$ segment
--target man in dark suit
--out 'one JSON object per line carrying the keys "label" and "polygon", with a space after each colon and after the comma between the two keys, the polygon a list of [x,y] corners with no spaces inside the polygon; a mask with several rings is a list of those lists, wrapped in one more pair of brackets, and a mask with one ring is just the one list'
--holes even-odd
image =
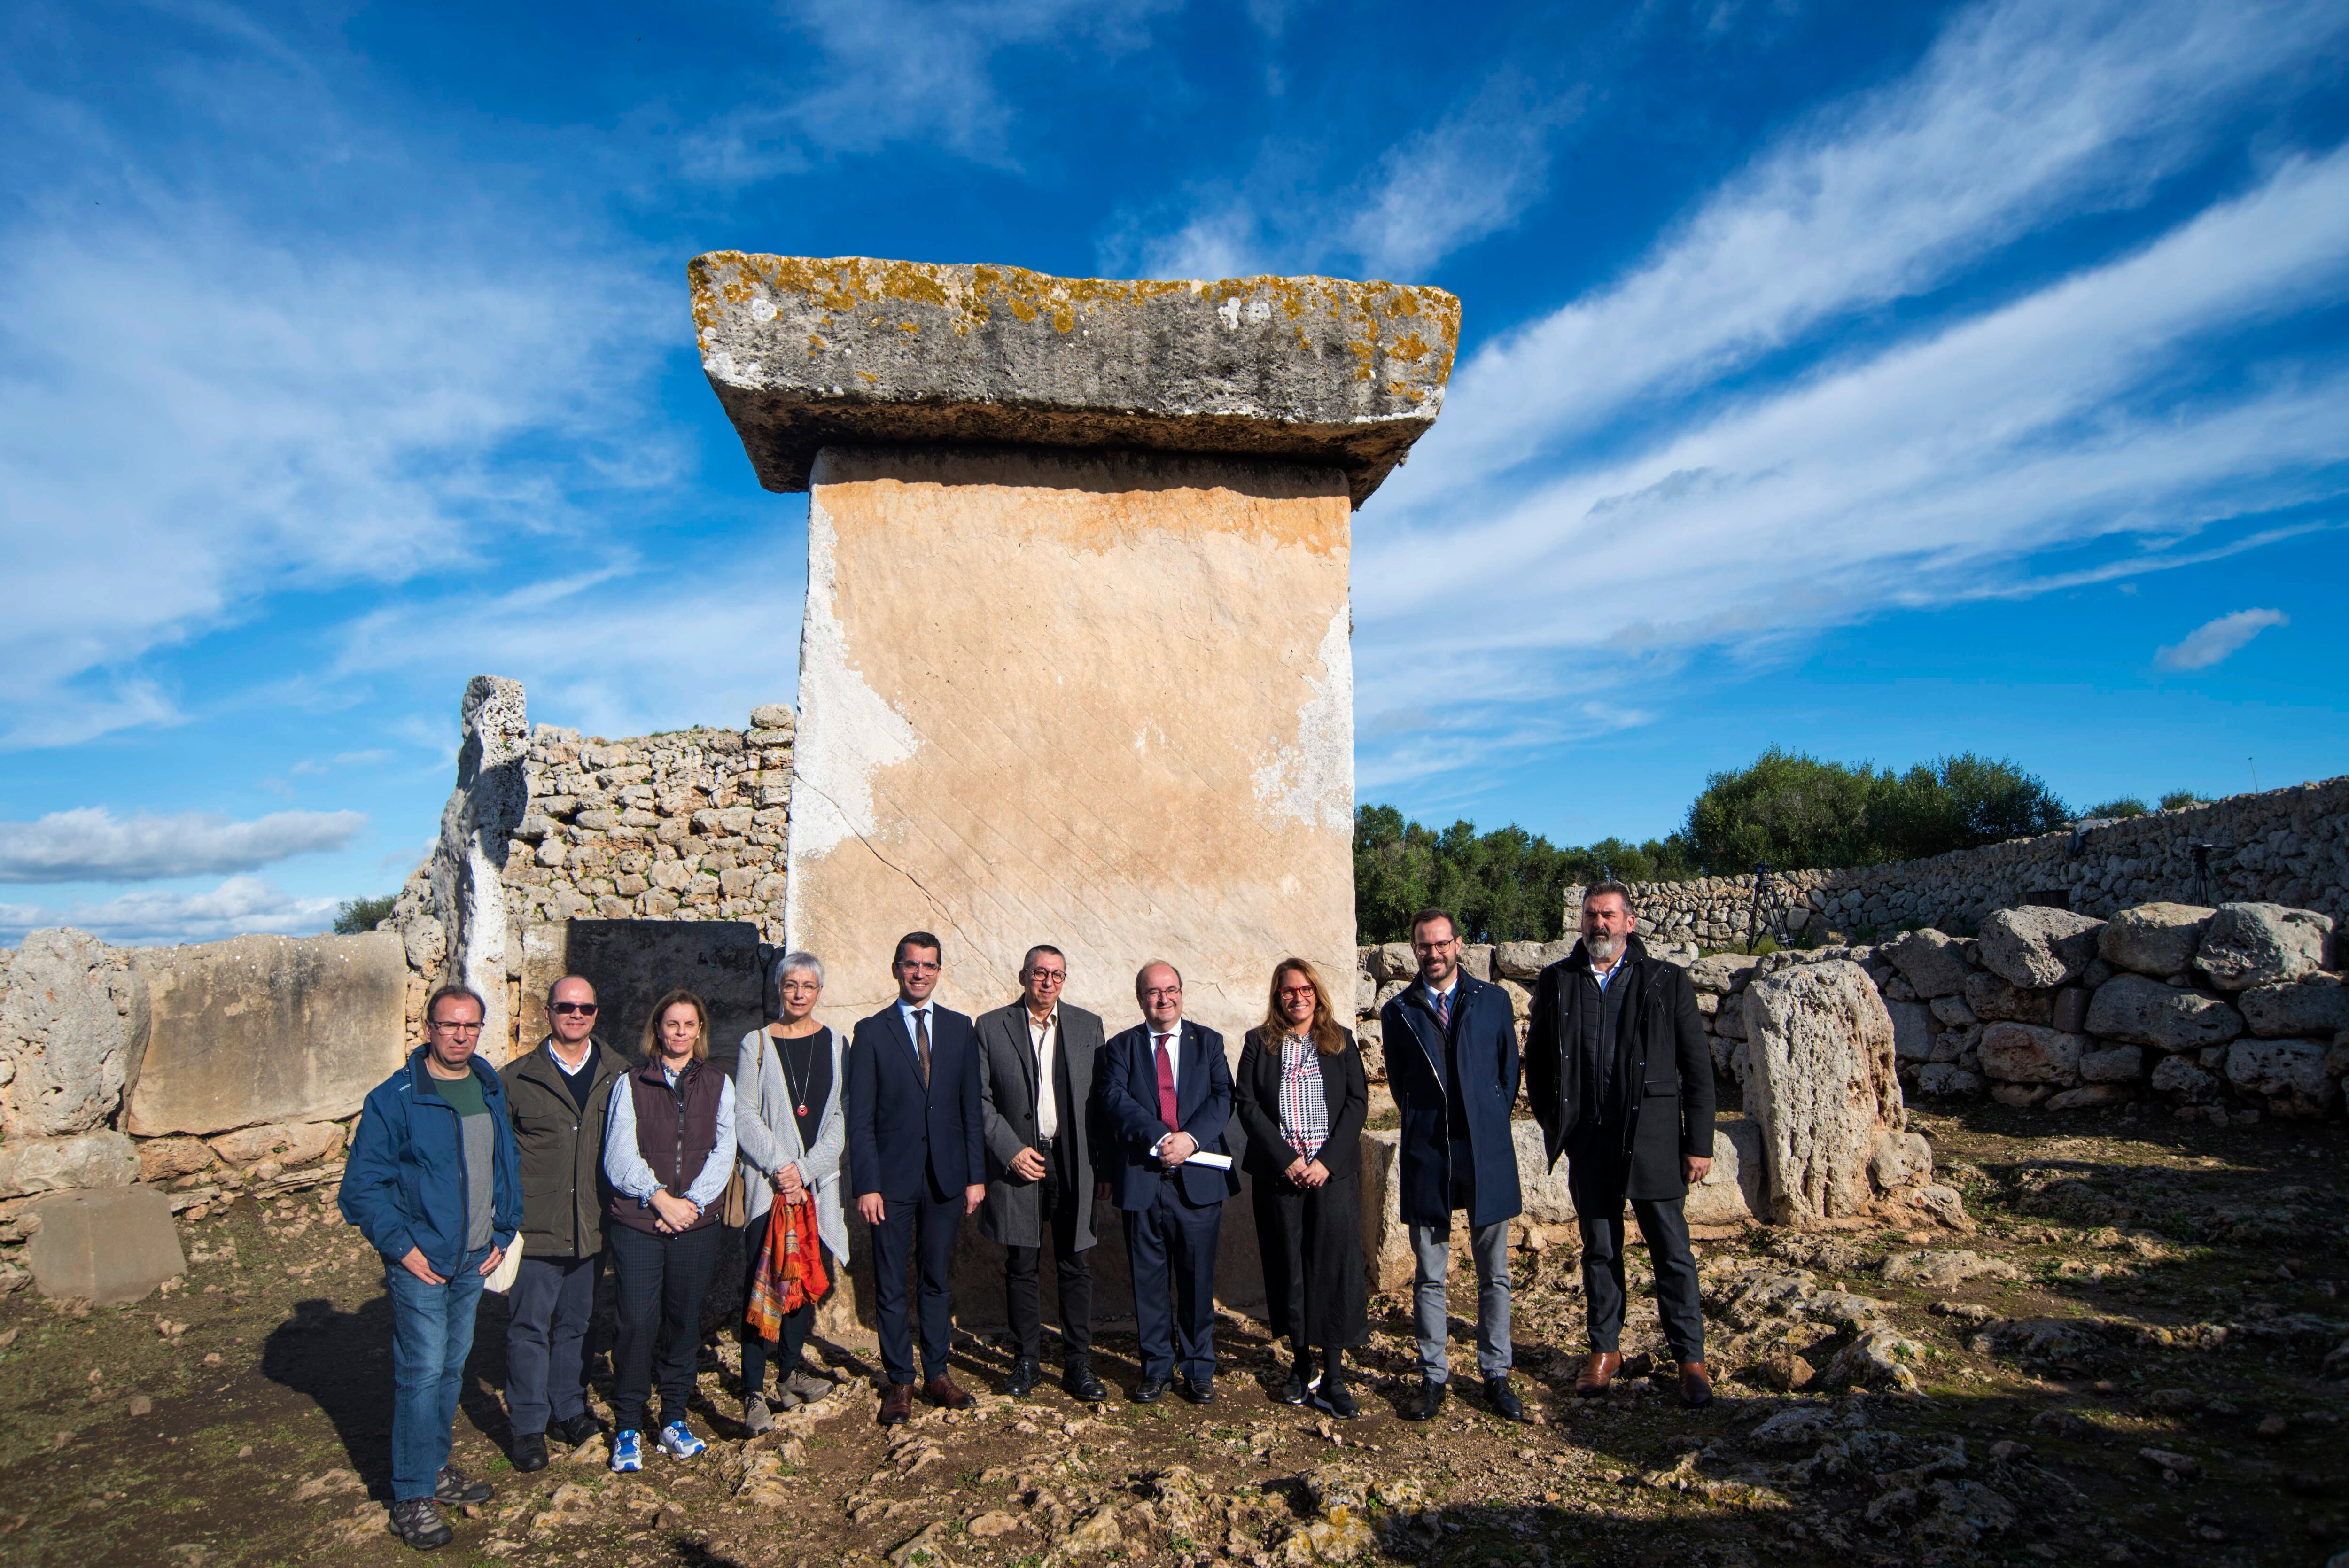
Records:
{"label": "man in dark suit", "polygon": [[1040,1255],[1048,1231],[1055,1254],[1064,1387],[1072,1398],[1091,1401],[1107,1397],[1091,1366],[1092,1248],[1095,1245],[1093,1153],[1088,1129],[1095,1061],[1104,1041],[1101,1017],[1060,1000],[1067,975],[1066,957],[1054,946],[1039,944],[1022,960],[1020,1001],[978,1016],[977,1026],[988,1183],[979,1222],[982,1235],[1006,1247],[1007,1310],[1015,1355],[1004,1392],[1017,1398],[1033,1391],[1040,1376]]}
{"label": "man in dark suit", "polygon": [[1715,1103],[1712,1057],[1690,978],[1681,966],[1650,956],[1635,934],[1630,889],[1608,881],[1588,890],[1581,908],[1581,940],[1567,958],[1544,969],[1535,986],[1526,1056],[1530,1099],[1544,1130],[1550,1166],[1564,1153],[1583,1240],[1582,1268],[1591,1352],[1575,1390],[1587,1398],[1603,1395],[1620,1364],[1619,1341],[1625,1309],[1623,1208],[1628,1198],[1649,1249],[1664,1333],[1679,1370],[1680,1396],[1692,1407],[1710,1402],[1697,1274],[1684,1214],[1684,1193],[1710,1171]]}
{"label": "man in dark suit", "polygon": [[[1133,1395],[1137,1403],[1155,1402],[1179,1371],[1181,1393],[1195,1405],[1214,1399],[1214,1286],[1222,1202],[1238,1191],[1223,1136],[1234,1105],[1232,1085],[1221,1036],[1182,1018],[1182,982],[1173,965],[1154,961],[1140,971],[1134,984],[1146,1020],[1106,1042],[1097,1093],[1104,1126],[1102,1162],[1111,1174],[1125,1234],[1142,1364],[1142,1380]],[[1221,1158],[1222,1168],[1191,1160],[1198,1152]]]}
{"label": "man in dark suit", "polygon": [[1489,1407],[1507,1419],[1523,1419],[1523,1406],[1509,1385],[1512,1357],[1508,1223],[1523,1210],[1510,1119],[1521,1076],[1514,1016],[1506,993],[1460,970],[1457,925],[1446,911],[1429,909],[1413,916],[1411,939],[1419,965],[1418,979],[1381,1010],[1381,1037],[1392,1088],[1400,1113],[1399,1207],[1414,1251],[1414,1320],[1423,1384],[1399,1412],[1407,1419],[1432,1419],[1443,1404],[1448,1381],[1448,1277],[1452,1215],[1464,1212],[1478,1283],[1477,1362]]}
{"label": "man in dark suit", "polygon": [[918,1259],[924,1396],[940,1407],[967,1410],[977,1402],[948,1376],[952,1326],[948,1277],[959,1221],[985,1199],[978,1049],[970,1019],[930,1002],[940,974],[941,946],[936,935],[916,931],[899,941],[893,964],[900,995],[891,1006],[856,1024],[845,1061],[848,1151],[857,1211],[872,1228],[882,1358],[888,1381],[879,1417],[883,1425],[901,1423],[912,1414],[914,1375],[905,1281],[909,1251]]}

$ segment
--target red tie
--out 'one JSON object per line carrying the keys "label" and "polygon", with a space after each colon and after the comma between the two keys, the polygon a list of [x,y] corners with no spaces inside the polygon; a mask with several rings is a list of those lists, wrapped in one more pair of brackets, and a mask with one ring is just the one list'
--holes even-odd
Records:
{"label": "red tie", "polygon": [[1169,1133],[1179,1130],[1180,1124],[1173,1065],[1166,1043],[1172,1037],[1168,1034],[1155,1035],[1155,1056],[1160,1116]]}

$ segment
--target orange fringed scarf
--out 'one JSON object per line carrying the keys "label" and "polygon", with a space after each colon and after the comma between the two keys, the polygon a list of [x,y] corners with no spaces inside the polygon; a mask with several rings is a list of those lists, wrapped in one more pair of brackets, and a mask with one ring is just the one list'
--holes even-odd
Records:
{"label": "orange fringed scarf", "polygon": [[746,1306],[746,1321],[764,1341],[779,1340],[782,1316],[823,1295],[829,1285],[817,1231],[814,1205],[812,1197],[788,1205],[778,1198],[772,1204],[751,1292]]}

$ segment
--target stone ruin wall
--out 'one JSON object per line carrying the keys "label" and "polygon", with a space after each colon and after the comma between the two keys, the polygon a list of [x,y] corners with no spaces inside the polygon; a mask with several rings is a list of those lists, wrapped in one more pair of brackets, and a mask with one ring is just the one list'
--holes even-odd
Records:
{"label": "stone ruin wall", "polygon": [[[2061,891],[2075,912],[2102,917],[2129,906],[2160,901],[2193,903],[2261,902],[2315,910],[2338,920],[2349,919],[2349,775],[2088,826],[2076,836],[2071,830],[1922,860],[1861,868],[1779,872],[1790,903],[1786,923],[1793,934],[1832,943],[1930,925],[1948,933],[1971,934],[1993,911],[2021,906],[2041,894]],[[1634,883],[1640,933],[1717,948],[1744,942],[1754,882],[1745,875]],[[2210,844],[2207,895],[2198,889],[2192,845]],[[1568,928],[1578,919],[1580,888],[1568,893]]]}

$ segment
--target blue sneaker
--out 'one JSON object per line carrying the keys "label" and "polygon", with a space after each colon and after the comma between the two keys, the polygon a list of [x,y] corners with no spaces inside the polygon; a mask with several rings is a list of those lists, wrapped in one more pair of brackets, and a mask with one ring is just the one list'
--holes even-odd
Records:
{"label": "blue sneaker", "polygon": [[703,1452],[708,1445],[693,1433],[684,1420],[670,1423],[660,1430],[657,1445],[666,1455],[678,1460],[688,1460]]}
{"label": "blue sneaker", "polygon": [[635,1472],[642,1470],[641,1434],[633,1427],[615,1432],[608,1468],[615,1472]]}

